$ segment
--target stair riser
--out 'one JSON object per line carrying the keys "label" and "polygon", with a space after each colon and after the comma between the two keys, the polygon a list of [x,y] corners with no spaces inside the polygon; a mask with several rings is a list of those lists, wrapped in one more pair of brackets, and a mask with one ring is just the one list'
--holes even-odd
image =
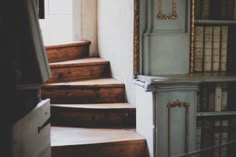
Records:
{"label": "stair riser", "polygon": [[59,126],[67,126],[88,127],[115,127],[119,128],[124,127],[128,128],[135,127],[136,118],[135,109],[130,110],[126,109],[114,110],[109,110],[83,109],[70,109],[62,108],[52,107],[51,111],[52,113],[52,125]]}
{"label": "stair riser", "polygon": [[52,76],[47,82],[60,82],[71,81],[80,80],[91,79],[106,78],[110,76],[110,72],[109,63],[107,64],[102,65],[84,66],[73,67],[57,68],[51,68]]}
{"label": "stair riser", "polygon": [[42,98],[50,98],[52,104],[61,104],[65,103],[74,104],[79,104],[98,103],[107,103],[124,102],[124,87],[97,87],[95,88],[78,88],[74,89],[68,88],[70,89],[65,88],[55,89],[42,89]]}
{"label": "stair riser", "polygon": [[147,157],[148,155],[147,156],[146,142],[144,141],[127,141],[123,142],[118,142],[101,144],[93,144],[87,145],[58,147],[52,147],[52,157],[79,157],[77,156],[86,157]]}
{"label": "stair riser", "polygon": [[73,46],[67,47],[51,48],[46,48],[48,59],[48,60],[50,63],[55,62],[64,61],[73,59],[80,58],[88,57],[89,55],[89,45],[84,45],[82,46]]}

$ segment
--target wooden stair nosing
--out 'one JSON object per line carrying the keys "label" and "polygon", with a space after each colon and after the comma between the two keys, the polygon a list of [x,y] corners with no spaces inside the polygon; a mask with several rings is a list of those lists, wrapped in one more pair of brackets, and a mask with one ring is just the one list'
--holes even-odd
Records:
{"label": "wooden stair nosing", "polygon": [[97,110],[123,110],[121,109],[128,110],[135,110],[136,108],[137,107],[128,103],[98,103],[96,104],[51,104],[51,107],[54,108],[66,108],[79,109],[83,109],[88,110],[86,109]]}
{"label": "wooden stair nosing", "polygon": [[62,68],[69,67],[67,68],[71,67],[84,66],[90,66],[101,65],[105,65],[109,66],[109,61],[93,57],[89,58],[74,59],[72,60],[57,62],[49,63],[50,67],[53,68],[60,68],[64,67]]}
{"label": "wooden stair nosing", "polygon": [[78,157],[78,153],[80,156],[87,157],[136,157],[148,157],[147,145],[145,140],[138,140],[134,141],[127,141],[108,143],[89,144],[79,145],[74,145],[56,146],[52,146],[52,157],[66,157],[68,156],[73,157]]}
{"label": "wooden stair nosing", "polygon": [[42,89],[67,89],[65,88],[69,89],[86,88],[119,88],[124,88],[125,86],[124,84],[114,79],[110,78],[104,78],[102,79],[96,79],[88,80],[76,81],[66,82],[50,83],[44,84],[42,85]]}
{"label": "wooden stair nosing", "polygon": [[89,46],[91,43],[91,41],[85,40],[81,40],[83,41],[73,42],[74,43],[61,44],[55,45],[45,46],[45,49],[48,50],[61,48],[74,47]]}

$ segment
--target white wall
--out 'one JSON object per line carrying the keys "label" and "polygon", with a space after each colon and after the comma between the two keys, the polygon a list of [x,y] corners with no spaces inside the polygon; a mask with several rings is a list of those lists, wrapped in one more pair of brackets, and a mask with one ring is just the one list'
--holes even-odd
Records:
{"label": "white wall", "polygon": [[133,80],[133,6],[133,0],[98,0],[98,41],[99,53],[101,57],[110,61],[112,70],[113,77],[119,80],[124,83],[125,83],[128,102],[135,104],[135,86]]}
{"label": "white wall", "polygon": [[82,40],[87,40],[91,41],[90,50],[90,55],[93,56],[98,56],[97,34],[97,0],[73,0],[73,33],[74,39],[75,41]]}
{"label": "white wall", "polygon": [[72,0],[45,0],[45,19],[41,19],[40,22],[41,29],[45,45],[50,45],[62,43],[65,43],[73,41],[72,26]]}

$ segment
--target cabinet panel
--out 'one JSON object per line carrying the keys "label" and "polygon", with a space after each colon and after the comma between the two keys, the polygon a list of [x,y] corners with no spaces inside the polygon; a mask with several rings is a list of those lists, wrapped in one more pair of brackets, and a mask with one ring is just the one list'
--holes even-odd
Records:
{"label": "cabinet panel", "polygon": [[[152,32],[170,32],[181,33],[185,33],[188,31],[189,21],[188,23],[189,11],[189,7],[187,7],[189,2],[188,0],[155,0],[154,3],[154,17],[153,15],[154,21],[153,25],[154,31]],[[173,11],[174,7],[176,8],[176,18],[172,19],[164,19],[158,18],[158,13],[160,10],[161,8],[163,16],[165,14],[173,14]],[[174,1],[176,1],[176,6],[174,6],[173,2]],[[160,5],[160,1],[162,2]]]}
{"label": "cabinet panel", "polygon": [[[172,85],[164,87],[159,87],[156,97],[156,105],[157,123],[156,121],[157,129],[157,137],[156,141],[158,142],[157,145],[158,150],[157,152],[158,156],[166,156],[180,155],[185,153],[191,151],[195,150],[195,129],[194,127],[196,123],[195,119],[195,115],[196,93],[196,87],[194,88],[193,86],[185,88],[184,86],[170,86]],[[190,107],[186,108],[182,106],[171,107],[168,113],[168,103],[174,103],[178,104],[179,103],[183,105],[183,103],[189,103]],[[188,113],[186,117],[186,112]],[[187,121],[187,126],[185,125]],[[168,155],[168,150],[170,154]],[[186,148],[187,145],[187,150]]]}
{"label": "cabinet panel", "polygon": [[50,135],[50,107],[49,100],[46,100],[42,101],[37,105],[35,109],[34,109],[24,117],[16,122],[13,126],[12,131],[12,156],[15,157],[49,157],[51,156]]}

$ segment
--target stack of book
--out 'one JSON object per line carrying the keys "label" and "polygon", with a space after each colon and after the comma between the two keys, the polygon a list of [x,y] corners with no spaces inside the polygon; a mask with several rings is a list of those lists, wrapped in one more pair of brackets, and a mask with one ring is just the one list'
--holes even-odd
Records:
{"label": "stack of book", "polygon": [[199,95],[199,100],[197,104],[197,111],[200,112],[216,112],[227,111],[228,109],[228,89],[227,84],[221,83],[217,83],[219,84],[209,84],[202,87],[201,88],[201,92]]}
{"label": "stack of book", "polygon": [[[234,149],[227,145],[223,146],[222,145],[227,143],[235,139],[236,139],[236,118],[221,116],[216,115],[210,118],[208,117],[198,117],[197,121],[196,132],[196,149],[201,150],[207,148],[213,148],[208,151],[204,151],[198,156],[203,157],[209,157],[207,156],[216,157],[229,157],[229,153],[235,152]],[[200,88],[200,92],[198,96],[197,111],[200,112],[219,112],[228,111],[228,95],[230,85],[226,83],[209,83],[203,84]],[[214,147],[219,146],[221,147]]]}
{"label": "stack of book", "polygon": [[224,25],[220,26],[212,26],[206,25],[208,26],[197,26],[195,27],[194,46],[194,71],[197,72],[214,72],[227,71],[227,56],[228,36],[228,26]]}
{"label": "stack of book", "polygon": [[234,0],[195,0],[195,18],[198,19],[210,19],[227,20],[232,20],[236,19],[235,13],[236,7],[236,1]]}
{"label": "stack of book", "polygon": [[207,157],[228,157],[228,146],[223,144],[226,144],[230,141],[229,136],[230,128],[228,119],[220,119],[222,120],[216,119],[201,119],[197,121],[196,142],[196,149],[199,150],[205,149],[208,148],[213,148],[208,151],[203,152],[200,156]]}

